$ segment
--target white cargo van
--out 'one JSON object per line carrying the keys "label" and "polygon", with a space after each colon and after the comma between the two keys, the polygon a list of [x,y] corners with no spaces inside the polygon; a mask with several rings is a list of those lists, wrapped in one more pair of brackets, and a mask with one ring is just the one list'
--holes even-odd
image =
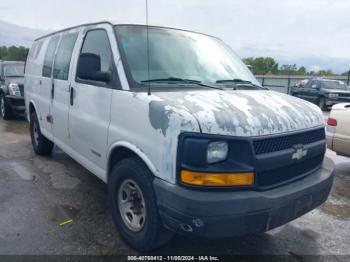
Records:
{"label": "white cargo van", "polygon": [[174,232],[190,236],[215,238],[263,232],[287,223],[320,205],[327,199],[333,182],[333,169],[325,166],[324,159],[326,145],[323,115],[317,106],[285,94],[264,90],[248,69],[226,44],[214,37],[187,31],[162,27],[135,25],[117,25],[105,22],[74,27],[44,36],[35,41],[29,53],[25,76],[25,100],[34,151],[39,154],[49,154],[55,144],[82,165],[108,184],[110,205],[114,220],[122,238],[132,247],[139,250],[151,250],[166,242]]}

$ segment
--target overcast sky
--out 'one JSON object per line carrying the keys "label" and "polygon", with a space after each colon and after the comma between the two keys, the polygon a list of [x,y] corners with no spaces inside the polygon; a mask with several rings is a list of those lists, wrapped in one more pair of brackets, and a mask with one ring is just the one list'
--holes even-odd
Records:
{"label": "overcast sky", "polygon": [[[343,72],[350,69],[350,0],[188,0],[149,0],[149,18],[150,24],[157,24],[194,30],[218,36],[230,45],[241,57],[252,56],[271,56],[277,59],[280,63],[295,63],[299,66],[304,64],[310,69],[330,68],[338,72]],[[7,0],[0,0],[0,11],[2,20],[20,25],[39,29],[50,30],[59,29],[74,25],[93,21],[108,20],[127,22],[145,23],[145,0],[139,0],[44,0],[23,0],[19,1]]]}

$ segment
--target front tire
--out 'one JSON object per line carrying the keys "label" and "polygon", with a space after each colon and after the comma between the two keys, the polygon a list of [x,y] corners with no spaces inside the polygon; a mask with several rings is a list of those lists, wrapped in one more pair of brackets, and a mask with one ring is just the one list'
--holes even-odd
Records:
{"label": "front tire", "polygon": [[42,135],[38,119],[36,114],[35,112],[31,114],[30,119],[30,131],[32,144],[34,152],[39,155],[50,155],[52,151],[54,145],[53,142],[52,142]]}
{"label": "front tire", "polygon": [[9,106],[6,102],[5,98],[3,94],[0,94],[0,114],[3,119],[6,120],[10,119],[12,116],[11,108]]}
{"label": "front tire", "polygon": [[155,194],[153,188],[153,175],[142,161],[137,158],[126,158],[117,163],[113,170],[108,183],[109,201],[112,212],[113,219],[121,237],[131,248],[140,251],[149,251],[157,248],[169,241],[172,237],[172,233],[164,228],[160,219]]}

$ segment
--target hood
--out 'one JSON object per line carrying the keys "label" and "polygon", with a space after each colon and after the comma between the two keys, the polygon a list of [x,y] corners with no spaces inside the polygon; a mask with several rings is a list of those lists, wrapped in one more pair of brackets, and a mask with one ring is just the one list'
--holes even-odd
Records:
{"label": "hood", "polygon": [[5,84],[7,85],[11,83],[16,83],[20,85],[23,85],[24,83],[24,77],[7,77],[5,80]]}
{"label": "hood", "polygon": [[333,89],[323,89],[324,92],[331,93],[344,94],[342,93],[350,94],[350,90]]}
{"label": "hood", "polygon": [[324,119],[321,111],[316,105],[288,95],[272,91],[234,91],[203,90],[199,91],[171,92],[164,92],[152,93],[167,104],[189,112],[196,118],[203,133],[224,135],[241,136],[255,136],[268,135],[306,129],[324,125]]}

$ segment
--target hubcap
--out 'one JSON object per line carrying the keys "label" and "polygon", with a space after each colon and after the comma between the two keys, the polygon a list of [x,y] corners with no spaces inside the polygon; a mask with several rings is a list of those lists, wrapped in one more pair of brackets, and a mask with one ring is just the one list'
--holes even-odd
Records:
{"label": "hubcap", "polygon": [[146,208],[144,198],[141,190],[134,180],[128,179],[126,179],[128,180],[124,180],[119,189],[118,194],[118,205],[121,216],[125,224],[131,231],[136,232],[140,231],[144,227],[146,216]]}
{"label": "hubcap", "polygon": [[1,97],[0,104],[1,116],[4,117],[5,115],[5,102],[3,97]]}

